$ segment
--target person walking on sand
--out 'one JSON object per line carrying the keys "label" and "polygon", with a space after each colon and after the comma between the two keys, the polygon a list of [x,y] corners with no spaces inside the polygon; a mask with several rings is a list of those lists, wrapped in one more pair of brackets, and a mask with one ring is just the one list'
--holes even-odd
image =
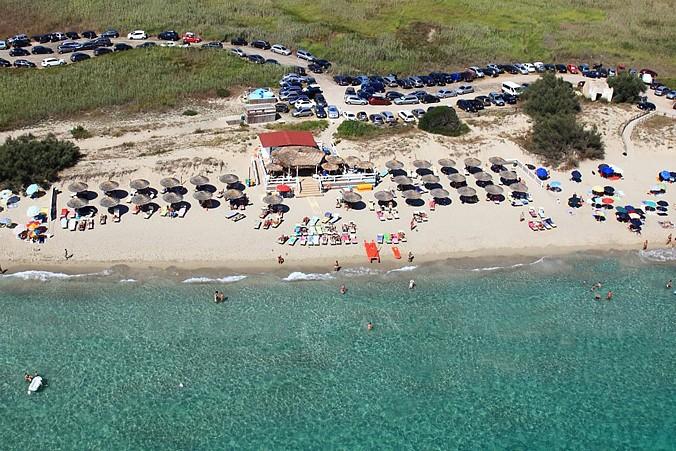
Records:
{"label": "person walking on sand", "polygon": [[672,242],[672,234],[670,233],[667,238],[667,240],[666,245],[670,245]]}
{"label": "person walking on sand", "polygon": [[334,266],[334,271],[338,272],[341,268],[341,266],[339,264],[338,260],[336,260]]}
{"label": "person walking on sand", "polygon": [[643,250],[647,250],[648,246],[648,240],[645,240],[643,244]]}
{"label": "person walking on sand", "polygon": [[65,251],[64,256],[66,260],[68,260],[73,257],[73,254],[71,253],[69,254],[67,249],[63,250]]}
{"label": "person walking on sand", "polygon": [[0,265],[0,274],[5,274],[7,271],[6,267],[4,270]]}
{"label": "person walking on sand", "polygon": [[414,255],[413,254],[411,251],[409,251],[408,256],[408,262],[411,263],[412,263],[414,259]]}
{"label": "person walking on sand", "polygon": [[280,264],[280,265],[284,263],[284,259],[280,254],[277,258],[278,264]]}

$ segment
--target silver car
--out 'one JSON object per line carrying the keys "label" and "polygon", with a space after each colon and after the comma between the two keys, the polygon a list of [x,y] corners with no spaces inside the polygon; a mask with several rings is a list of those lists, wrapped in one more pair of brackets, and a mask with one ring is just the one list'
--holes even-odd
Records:
{"label": "silver car", "polygon": [[419,98],[413,95],[407,95],[402,97],[397,98],[394,100],[394,104],[398,105],[402,105],[419,104]]}
{"label": "silver car", "polygon": [[460,85],[456,90],[458,95],[462,95],[475,92],[474,91],[474,89],[472,85]]}
{"label": "silver car", "polygon": [[437,92],[437,97],[441,98],[445,98],[454,97],[458,95],[457,91],[453,89],[449,89],[443,88],[438,91]]}

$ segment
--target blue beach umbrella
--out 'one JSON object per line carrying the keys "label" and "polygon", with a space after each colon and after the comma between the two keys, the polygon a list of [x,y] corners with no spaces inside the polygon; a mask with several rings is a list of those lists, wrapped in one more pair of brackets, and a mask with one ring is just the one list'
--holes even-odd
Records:
{"label": "blue beach umbrella", "polygon": [[26,194],[31,197],[37,193],[39,192],[40,188],[37,184],[30,184],[26,189]]}
{"label": "blue beach umbrella", "polygon": [[614,172],[612,168],[608,166],[604,166],[606,167],[600,168],[600,170],[601,174],[605,176],[609,176],[613,174]]}
{"label": "blue beach umbrella", "polygon": [[655,201],[649,200],[645,200],[641,203],[644,205],[648,207],[655,208],[657,207],[657,203]]}
{"label": "blue beach umbrella", "polygon": [[537,177],[543,180],[547,179],[549,177],[549,173],[545,168],[541,167],[537,169],[536,172]]}
{"label": "blue beach umbrella", "polygon": [[574,170],[571,174],[571,179],[574,181],[581,181],[582,179],[582,175],[578,170]]}
{"label": "blue beach umbrella", "polygon": [[27,210],[27,216],[30,217],[34,217],[39,215],[40,213],[40,208],[37,206],[30,206]]}
{"label": "blue beach umbrella", "polygon": [[550,183],[550,187],[555,188],[561,188],[562,186],[561,182],[557,181],[553,181]]}
{"label": "blue beach umbrella", "polygon": [[671,175],[669,171],[668,170],[664,170],[660,172],[659,175],[660,180],[669,180],[671,177]]}
{"label": "blue beach umbrella", "polygon": [[617,212],[622,214],[626,214],[627,212],[627,211],[624,207],[618,206],[617,205],[616,210]]}

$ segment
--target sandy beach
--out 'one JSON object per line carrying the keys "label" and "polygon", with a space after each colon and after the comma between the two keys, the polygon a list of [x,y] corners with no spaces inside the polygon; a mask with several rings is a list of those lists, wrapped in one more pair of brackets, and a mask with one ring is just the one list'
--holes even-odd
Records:
{"label": "sandy beach", "polygon": [[[407,241],[398,245],[404,258],[395,261],[389,245],[379,246],[383,267],[407,266],[406,255],[412,251],[415,263],[450,258],[540,256],[584,250],[641,249],[645,239],[651,249],[665,246],[668,231],[659,226],[658,220],[674,219],[649,215],[641,236],[630,232],[610,214],[606,222],[596,222],[588,205],[573,211],[566,201],[574,193],[587,198],[592,185],[610,185],[624,193],[622,204],[640,205],[646,199],[676,202],[673,187],[659,197],[646,194],[661,169],[675,169],[674,140],[676,125],[673,117],[660,117],[663,122],[638,124],[632,134],[631,151],[625,156],[620,132],[622,125],[638,112],[629,106],[583,103],[582,122],[599,127],[607,147],[604,161],[587,161],[578,168],[583,175],[582,183],[570,182],[570,171],[552,171],[551,178],[564,184],[561,192],[546,191],[517,168],[516,172],[529,187],[536,209],[543,208],[559,227],[535,233],[519,217],[529,209],[511,207],[508,201],[497,204],[487,201],[483,191],[469,175],[468,186],[478,189],[479,203],[463,204],[436,162],[441,158],[456,159],[460,173],[463,159],[470,156],[481,160],[484,171],[489,171],[488,157],[498,156],[540,166],[519,144],[532,125],[529,118],[516,110],[491,108],[479,117],[462,114],[472,131],[461,138],[447,138],[414,131],[373,142],[335,142],[332,136],[339,122],[334,121],[316,140],[333,144],[342,157],[353,155],[371,160],[379,171],[393,157],[403,162],[410,173],[414,159],[425,159],[433,162],[432,171],[441,177],[442,187],[451,193],[451,205],[439,205],[431,212],[426,200],[424,207],[408,206],[400,196],[396,201],[400,219],[380,221],[373,211],[336,209],[337,190],[330,190],[321,197],[295,198],[284,200],[289,210],[279,228],[254,230],[265,192],[262,186],[248,187],[245,192],[252,203],[244,212],[247,218],[235,223],[225,218],[228,206],[205,210],[188,194],[192,207],[183,218],[124,214],[120,223],[98,224],[91,230],[71,232],[60,228],[58,221],[48,225],[53,236],[41,245],[18,240],[12,230],[0,229],[3,244],[0,253],[2,268],[40,268],[81,269],[126,265],[132,267],[227,268],[236,271],[278,268],[277,255],[285,257],[284,270],[296,268],[331,268],[336,259],[344,266],[368,264],[362,242],[375,240],[377,234],[405,231]],[[94,137],[76,142],[86,157],[75,167],[63,173],[59,184],[58,210],[64,207],[69,198],[66,186],[74,181],[84,181],[101,196],[98,183],[112,178],[128,191],[130,179],[145,178],[157,189],[162,177],[177,177],[191,193],[195,189],[187,180],[198,173],[210,178],[210,183],[220,190],[219,175],[232,172],[242,179],[248,178],[251,158],[259,151],[258,133],[270,131],[262,126],[240,128],[226,125],[224,118],[240,112],[238,100],[221,100],[196,105],[199,116],[187,117],[177,113],[119,119],[114,113],[110,119],[95,116],[82,120],[53,122],[39,127],[0,134],[0,139],[30,132],[37,136],[54,133],[61,138],[69,138],[69,129],[81,123]],[[290,233],[303,217],[322,216],[327,212],[342,216],[337,225],[353,221],[357,226],[358,245],[300,247],[277,244],[277,236]],[[19,224],[27,223],[26,211],[29,206],[48,207],[50,195],[35,199],[22,199],[18,207],[1,213]],[[601,162],[617,165],[625,170],[623,180],[609,182],[592,173]],[[429,219],[410,231],[412,215],[424,211]],[[478,93],[493,89],[494,80],[476,83]],[[375,190],[389,190],[397,186],[387,176]],[[331,83],[326,99],[340,95],[340,88]],[[373,192],[362,192],[365,203],[373,199]],[[65,261],[65,249],[74,256]]]}

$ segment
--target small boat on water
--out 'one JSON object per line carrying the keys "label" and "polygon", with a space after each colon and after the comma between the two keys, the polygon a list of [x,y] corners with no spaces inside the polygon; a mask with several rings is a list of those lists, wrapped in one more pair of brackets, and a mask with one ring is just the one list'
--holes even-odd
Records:
{"label": "small boat on water", "polygon": [[33,377],[28,388],[28,392],[29,396],[30,394],[38,391],[42,388],[43,384],[43,379],[40,375]]}

